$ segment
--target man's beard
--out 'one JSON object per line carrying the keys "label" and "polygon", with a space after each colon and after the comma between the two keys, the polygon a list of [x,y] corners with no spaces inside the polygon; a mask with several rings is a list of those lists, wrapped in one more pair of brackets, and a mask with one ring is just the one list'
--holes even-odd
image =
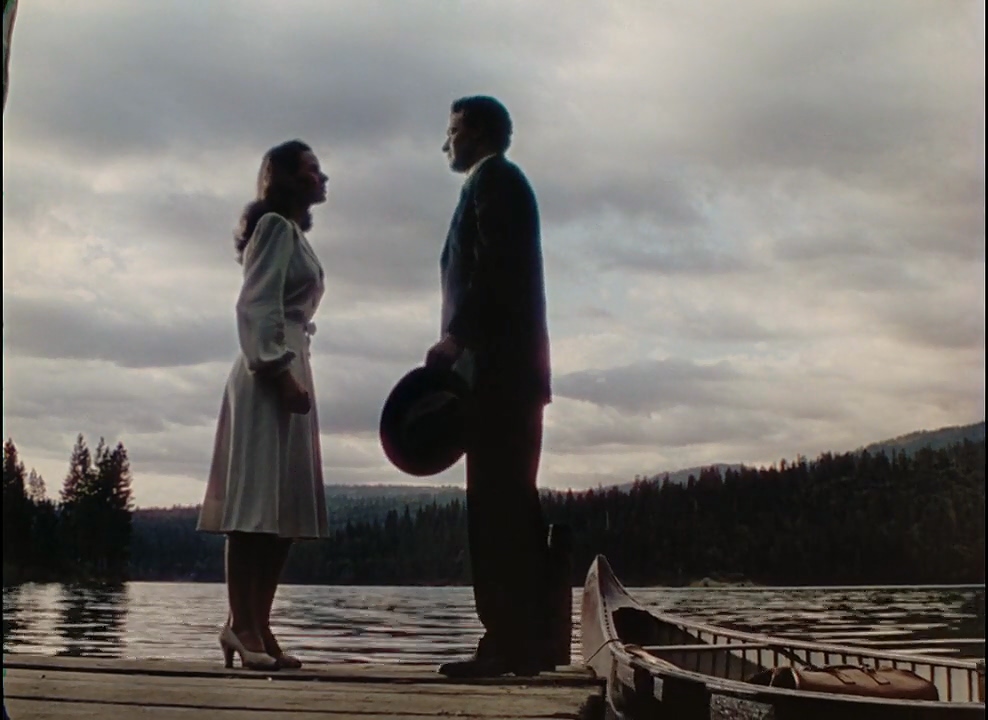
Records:
{"label": "man's beard", "polygon": [[450,168],[455,172],[465,172],[471,167],[472,163],[465,160],[462,155],[460,156],[453,156],[450,160]]}
{"label": "man's beard", "polygon": [[450,168],[455,172],[467,172],[479,158],[476,147],[466,147],[459,152],[454,154],[450,160]]}

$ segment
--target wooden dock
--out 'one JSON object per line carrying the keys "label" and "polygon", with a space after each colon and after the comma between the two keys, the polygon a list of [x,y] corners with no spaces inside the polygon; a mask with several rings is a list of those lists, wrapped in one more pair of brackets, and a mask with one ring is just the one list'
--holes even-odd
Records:
{"label": "wooden dock", "polygon": [[211,720],[315,720],[319,718],[373,720],[438,717],[495,719],[592,720],[603,716],[603,683],[584,668],[572,667],[530,678],[507,677],[487,680],[451,681],[438,674],[434,666],[307,663],[303,669],[265,673],[239,669],[225,670],[221,663],[60,657],[13,654],[4,656],[4,704],[11,720],[76,719],[192,720],[199,717]]}

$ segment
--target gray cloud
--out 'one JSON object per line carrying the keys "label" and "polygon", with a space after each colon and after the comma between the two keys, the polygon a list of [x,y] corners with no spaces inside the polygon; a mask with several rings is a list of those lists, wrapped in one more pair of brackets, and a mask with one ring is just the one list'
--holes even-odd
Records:
{"label": "gray cloud", "polygon": [[647,413],[683,404],[698,405],[709,405],[717,400],[719,387],[736,375],[726,363],[709,366],[703,366],[687,360],[671,359],[660,361],[650,361],[604,370],[590,370],[570,373],[556,379],[554,385],[556,393],[566,397],[639,413]]}
{"label": "gray cloud", "polygon": [[169,433],[172,426],[195,426],[214,423],[219,409],[225,372],[220,366],[165,370],[154,368],[120,368],[101,361],[72,361],[30,358],[14,358],[5,362],[8,377],[17,377],[17,391],[9,395],[5,403],[5,413],[10,423],[17,425],[23,419],[60,431],[54,434],[74,437],[78,432],[114,438],[131,433]]}
{"label": "gray cloud", "polygon": [[188,318],[163,324],[122,306],[109,307],[90,302],[73,302],[15,297],[4,301],[4,325],[11,354],[29,357],[55,359],[104,360],[124,368],[144,368],[192,365],[232,358],[234,330],[232,320]]}
{"label": "gray cloud", "polygon": [[[462,179],[449,172],[439,151],[450,100],[464,93],[489,92],[504,98],[517,124],[511,156],[526,170],[540,198],[556,375],[544,483],[586,485],[709,462],[749,462],[846,447],[916,429],[984,417],[984,39],[967,4],[907,1],[891,4],[822,0],[794,7],[772,2],[653,5],[588,2],[561,13],[552,2],[461,6],[298,0],[275,13],[251,0],[138,4],[109,0],[78,5],[38,0],[19,9],[4,132],[4,228],[5,418],[16,441],[61,473],[76,432],[126,439],[145,498],[197,500],[208,459],[222,385],[236,349],[233,310],[240,270],[233,260],[231,234],[266,147],[297,136],[312,143],[331,177],[329,202],[317,209],[311,237],[327,271],[327,290],[312,345],[328,479],[348,482],[407,481],[384,461],[376,444],[377,412],[392,383],[419,360],[438,332],[438,257]],[[463,482],[456,469],[436,482]]]}
{"label": "gray cloud", "polygon": [[707,406],[683,407],[660,413],[650,420],[615,412],[592,413],[555,431],[548,447],[552,452],[578,455],[596,454],[608,449],[616,452],[633,448],[656,448],[671,449],[707,445],[718,445],[727,442],[756,442],[771,436],[776,431],[778,422],[762,412],[732,408],[726,403],[713,414]]}
{"label": "gray cloud", "polygon": [[[332,146],[334,137],[367,149],[380,150],[382,138],[399,139],[432,137],[438,155],[447,106],[460,87],[496,84],[505,67],[517,67],[534,48],[520,55],[510,35],[497,32],[512,29],[512,15],[478,8],[471,16],[364,2],[357,13],[343,6],[295,6],[293,12],[266,14],[262,23],[241,4],[179,2],[169,6],[113,7],[113,24],[105,23],[106,15],[61,7],[57,16],[43,15],[47,28],[31,28],[32,16],[25,11],[19,39],[64,71],[50,74],[24,70],[22,82],[35,90],[20,97],[24,114],[39,121],[19,130],[29,137],[57,142],[64,151],[96,158],[102,155],[141,155],[197,149],[205,138],[227,147],[253,147],[258,138],[296,134]],[[542,34],[543,51],[559,53],[569,46],[558,34],[567,24],[559,17],[553,32]],[[101,51],[81,56],[73,52],[75,39],[82,36]],[[462,32],[480,22],[487,26],[482,38]],[[512,94],[521,99],[530,93],[521,87]],[[442,40],[444,52],[429,49]],[[209,58],[209,72],[203,72],[203,59]],[[450,54],[458,55],[460,62],[449,63]],[[70,105],[75,113],[60,112]]]}
{"label": "gray cloud", "polygon": [[317,383],[320,424],[324,432],[368,437],[377,433],[380,411],[387,396],[391,389],[404,373],[411,369],[412,363],[405,367],[395,364],[387,365],[337,357],[333,363],[333,372],[328,375],[329,382]]}
{"label": "gray cloud", "polygon": [[639,247],[635,248],[622,247],[609,249],[601,265],[607,269],[615,269],[626,272],[640,272],[656,275],[692,274],[705,276],[735,273],[748,269],[748,261],[716,252],[694,247],[671,250],[654,251]]}
{"label": "gray cloud", "polygon": [[668,332],[686,340],[701,342],[732,344],[776,341],[781,343],[787,340],[792,341],[797,333],[796,329],[776,330],[769,326],[770,318],[762,319],[729,309],[705,310],[690,306],[668,313],[665,323]]}
{"label": "gray cloud", "polygon": [[976,351],[980,349],[983,358],[985,343],[985,316],[983,304],[980,309],[973,304],[954,302],[939,295],[929,298],[927,302],[915,302],[905,307],[898,305],[886,308],[884,314],[886,319],[900,337],[910,343],[928,347]]}
{"label": "gray cloud", "polygon": [[[176,314],[166,321],[150,317],[138,309],[119,308],[91,301],[68,302],[51,299],[14,297],[6,300],[4,325],[7,336],[7,351],[15,356],[55,359],[102,360],[123,368],[160,368],[232,361],[238,349],[233,304],[225,316],[191,317]],[[373,318],[373,326],[365,317],[330,317],[317,325],[316,342],[320,351],[360,361],[380,361],[409,364],[420,361],[434,336],[418,331],[400,319]]]}
{"label": "gray cloud", "polygon": [[558,450],[577,454],[599,452],[601,446],[631,446],[669,449],[695,445],[724,446],[773,443],[791,434],[811,433],[832,424],[854,423],[858,402],[883,402],[885,396],[902,394],[919,407],[946,393],[948,383],[936,392],[917,393],[895,373],[872,379],[868,388],[850,392],[846,374],[817,366],[796,367],[766,357],[758,361],[722,361],[714,365],[703,365],[680,359],[642,362],[606,370],[573,372],[556,379],[556,394],[566,402],[575,400],[589,405],[593,410],[571,411],[572,421],[559,429]]}

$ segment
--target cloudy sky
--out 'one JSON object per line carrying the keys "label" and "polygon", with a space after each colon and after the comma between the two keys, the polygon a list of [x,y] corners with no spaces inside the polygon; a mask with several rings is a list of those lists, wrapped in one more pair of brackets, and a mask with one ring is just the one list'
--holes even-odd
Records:
{"label": "cloudy sky", "polygon": [[[985,417],[985,4],[971,0],[648,1],[416,0],[173,0],[161,4],[122,0],[24,0],[17,14],[3,132],[4,432],[54,489],[63,479],[75,434],[124,442],[131,455],[138,505],[200,502],[223,385],[237,349],[232,309],[241,278],[230,238],[239,210],[250,197],[262,151],[287,138],[302,137],[315,147],[331,177],[329,202],[318,208],[310,237],[329,275],[313,350],[328,483],[417,483],[386,464],[375,434],[379,409],[393,382],[421,359],[438,332],[438,257],[462,178],[450,173],[440,152],[450,100],[466,93],[494,93],[508,105],[517,125],[511,156],[529,174],[542,210],[556,399],[548,411],[542,485],[577,489],[707,462],[765,463],[859,445],[914,430],[978,421]],[[462,484],[462,463],[434,482]]]}

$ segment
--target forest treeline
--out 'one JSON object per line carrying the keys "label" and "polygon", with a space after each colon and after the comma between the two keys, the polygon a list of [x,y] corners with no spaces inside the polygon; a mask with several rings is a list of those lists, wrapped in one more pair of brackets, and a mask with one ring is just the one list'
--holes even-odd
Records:
{"label": "forest treeline", "polygon": [[96,578],[119,581],[128,578],[132,528],[132,479],[127,451],[121,443],[111,449],[101,438],[94,452],[90,450],[80,434],[70,456],[68,469],[56,501],[49,497],[44,479],[34,471],[27,472],[12,440],[8,439],[3,446],[3,571],[4,583],[21,580],[84,580]]}
{"label": "forest treeline", "polygon": [[[707,468],[680,484],[664,478],[637,478],[630,487],[543,494],[548,522],[571,527],[574,541],[573,583],[579,585],[595,553],[604,553],[624,581],[631,585],[684,584],[706,577],[777,585],[983,583],[985,572],[985,441],[965,441],[948,447],[890,454],[862,452],[823,455],[765,468]],[[42,478],[25,472],[11,440],[4,445],[4,576],[33,579],[124,578],[135,580],[221,581],[223,577],[223,538],[196,532],[197,508],[131,510],[130,468],[122,444],[111,450],[102,441],[92,454],[79,436],[58,501],[47,498]],[[456,489],[439,489],[433,498],[381,496],[361,499],[330,493],[332,537],[298,544],[293,550],[283,579],[288,583],[327,584],[445,585],[469,583],[465,507]]]}

